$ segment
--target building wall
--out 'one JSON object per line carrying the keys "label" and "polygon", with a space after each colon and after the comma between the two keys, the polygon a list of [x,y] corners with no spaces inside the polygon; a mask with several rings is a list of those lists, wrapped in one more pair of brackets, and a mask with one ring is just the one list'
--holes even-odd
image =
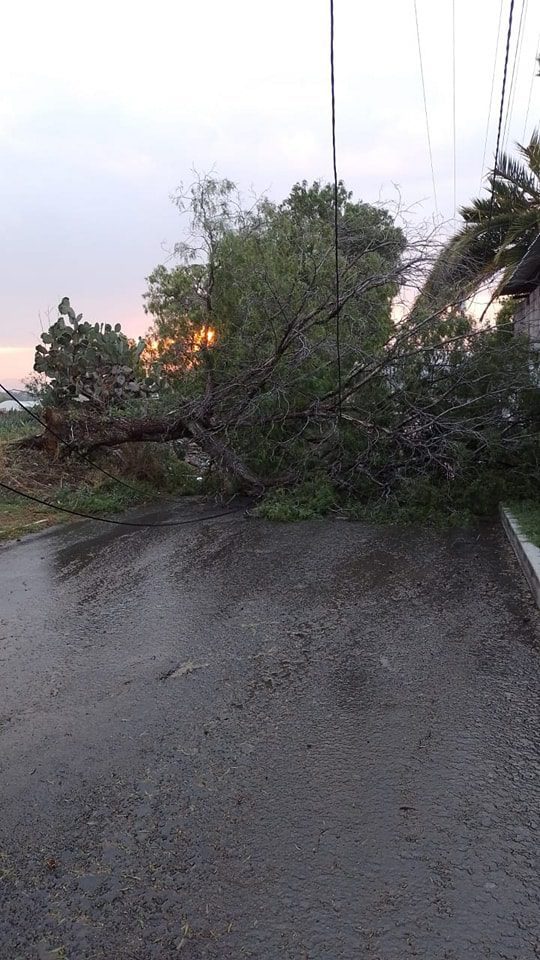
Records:
{"label": "building wall", "polygon": [[540,286],[538,286],[529,296],[526,300],[522,301],[519,305],[514,316],[514,329],[516,333],[521,333],[525,334],[529,337],[531,344],[540,349]]}

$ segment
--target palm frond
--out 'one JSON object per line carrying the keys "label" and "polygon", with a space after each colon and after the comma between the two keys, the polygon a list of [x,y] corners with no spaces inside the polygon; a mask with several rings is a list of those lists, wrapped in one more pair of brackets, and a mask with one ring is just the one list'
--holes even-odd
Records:
{"label": "palm frond", "polygon": [[540,231],[540,129],[535,129],[527,145],[517,144],[518,158],[504,153],[498,158],[497,169],[488,173],[489,195],[475,198],[459,210],[463,222],[441,251],[415,304],[415,308],[437,308],[461,296],[463,300],[473,294],[485,282],[491,278],[505,278],[517,264]]}
{"label": "palm frond", "polygon": [[527,146],[518,143],[517,146],[520,153],[530,168],[535,177],[540,180],[540,128],[536,128],[531,135],[529,143]]}
{"label": "palm frond", "polygon": [[538,196],[540,191],[540,183],[535,174],[522,163],[507,154],[502,154],[499,158],[497,165],[497,169],[491,171],[489,177],[490,185],[496,189],[498,184],[502,181],[507,181],[509,185],[517,191],[527,193]]}

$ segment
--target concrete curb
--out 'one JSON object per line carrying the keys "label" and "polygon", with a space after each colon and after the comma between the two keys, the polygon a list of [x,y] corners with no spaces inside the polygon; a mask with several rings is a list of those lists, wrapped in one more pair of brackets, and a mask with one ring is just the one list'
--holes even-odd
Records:
{"label": "concrete curb", "polygon": [[500,513],[503,527],[533,594],[537,604],[540,609],[540,549],[525,538],[522,534],[517,519],[501,504]]}

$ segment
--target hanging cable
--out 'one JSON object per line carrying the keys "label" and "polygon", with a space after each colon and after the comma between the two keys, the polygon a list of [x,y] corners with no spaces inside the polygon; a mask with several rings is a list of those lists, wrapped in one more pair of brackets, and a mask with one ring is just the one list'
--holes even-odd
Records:
{"label": "hanging cable", "polygon": [[453,219],[456,220],[457,202],[457,175],[456,152],[456,19],[455,0],[452,0],[452,103],[453,123],[452,121],[453,133]]}
{"label": "hanging cable", "polygon": [[334,257],[336,306],[335,315],[335,334],[337,365],[338,393],[338,420],[341,421],[342,405],[341,339],[340,313],[341,309],[339,257],[339,184],[337,166],[336,126],[335,87],[335,33],[334,0],[330,0],[330,73],[331,95],[331,116],[334,204]]}
{"label": "hanging cable", "polygon": [[26,492],[0,481],[0,487],[11,493],[54,510],[84,519],[116,525],[130,527],[147,528],[173,527],[187,525],[228,516],[239,511],[245,511],[245,506],[232,508],[226,511],[222,511],[200,517],[193,517],[176,521],[172,520],[155,523],[120,520],[91,514],[71,508],[61,506]]}
{"label": "hanging cable", "polygon": [[429,119],[424,71],[418,13],[417,6],[417,0],[413,0],[416,28],[420,69],[424,108],[426,126],[429,160],[430,163],[435,212],[438,219],[439,213],[434,168]]}
{"label": "hanging cable", "polygon": [[489,131],[493,101],[498,53],[504,0],[500,0],[497,36],[495,48],[493,66],[491,86],[488,113],[484,141],[480,180],[479,187],[479,192],[481,191],[483,183]]}
{"label": "hanging cable", "polygon": [[510,0],[509,18],[507,32],[506,46],[500,106],[497,137],[495,153],[494,167],[492,179],[490,204],[489,208],[488,225],[491,224],[493,210],[495,182],[496,182],[499,153],[506,87],[509,55],[511,38],[514,7],[515,0]]}
{"label": "hanging cable", "polygon": [[[86,513],[57,505],[0,482],[0,486],[10,492],[48,507],[52,509],[90,520],[127,526],[144,527],[175,526],[194,523],[208,519],[215,519],[226,516],[230,513],[244,508],[234,508],[228,511],[212,514],[206,517],[196,518],[180,521],[166,521],[156,524],[115,520]],[[15,394],[0,382],[0,388],[28,414],[57,439],[71,449],[71,444],[54,431],[32,410],[24,405]],[[85,454],[76,450],[74,452],[91,466],[130,491],[140,496],[141,490],[124,481],[97,464]],[[177,506],[183,502],[176,499],[168,497],[158,491],[159,495],[167,502]]]}
{"label": "hanging cable", "polygon": [[[105,468],[96,463],[93,459],[86,454],[72,447],[71,443],[56,432],[41,418],[31,409],[25,406],[19,398],[10,390],[0,382],[0,389],[4,391],[12,400],[18,404],[21,409],[31,417],[56,439],[77,455],[82,460],[87,463],[93,468],[126,489],[140,497],[141,490],[137,488],[111,473]],[[177,505],[181,502],[174,498],[168,496],[161,491],[157,491],[160,498],[167,502]]]}
{"label": "hanging cable", "polygon": [[526,133],[532,98],[533,87],[535,78],[540,75],[540,71],[537,75],[537,70],[540,66],[540,33],[539,36],[531,78],[528,97],[527,105],[522,138],[523,144],[526,144]]}
{"label": "hanging cable", "polygon": [[525,24],[527,15],[528,0],[522,0],[520,16],[510,84],[509,93],[502,138],[502,151],[506,153],[510,129],[511,117],[513,110],[519,72]]}

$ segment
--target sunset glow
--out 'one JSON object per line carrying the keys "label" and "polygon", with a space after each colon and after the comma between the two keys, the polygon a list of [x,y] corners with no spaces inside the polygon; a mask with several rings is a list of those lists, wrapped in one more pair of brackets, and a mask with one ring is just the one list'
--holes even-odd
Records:
{"label": "sunset glow", "polygon": [[161,361],[165,369],[171,372],[183,369],[191,369],[194,364],[194,354],[215,345],[217,334],[214,328],[204,324],[202,327],[194,329],[193,334],[183,340],[175,340],[171,338],[161,338],[151,335],[147,337],[145,350],[142,355],[142,360],[145,366],[149,367],[157,361]]}

